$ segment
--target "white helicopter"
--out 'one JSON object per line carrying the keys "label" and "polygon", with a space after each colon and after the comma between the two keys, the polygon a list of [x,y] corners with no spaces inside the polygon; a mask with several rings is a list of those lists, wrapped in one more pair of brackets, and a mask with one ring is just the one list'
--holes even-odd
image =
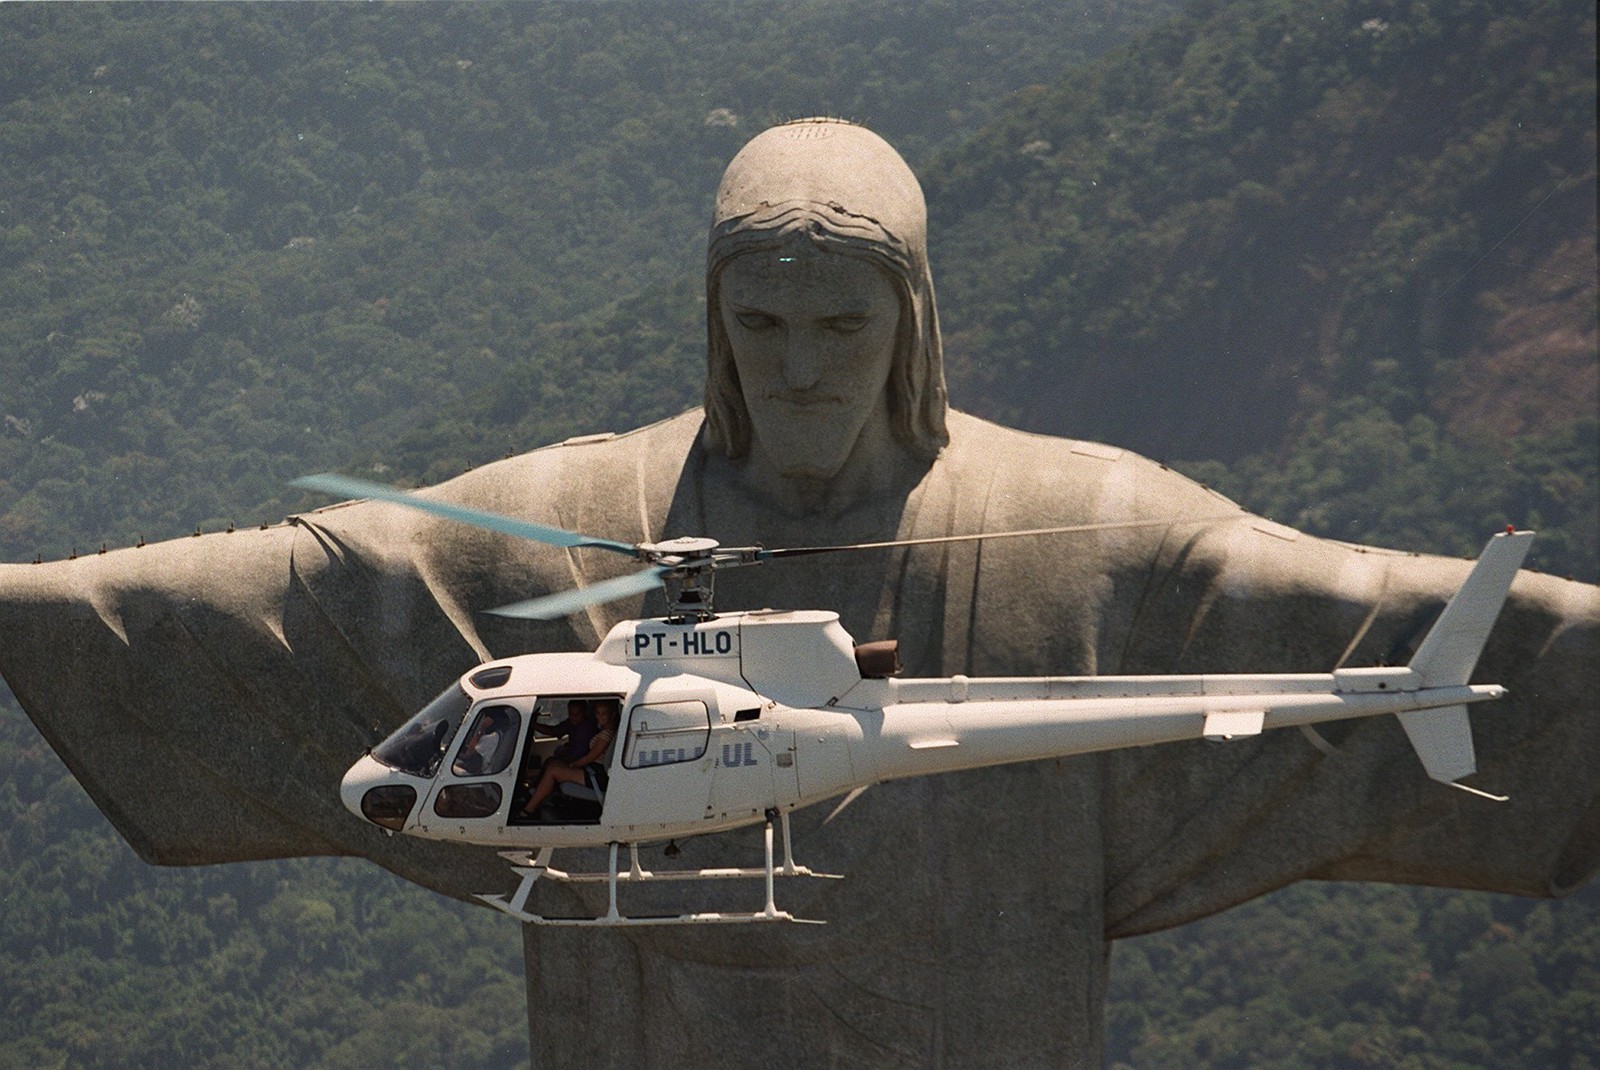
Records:
{"label": "white helicopter", "polygon": [[[349,769],[342,780],[342,800],[351,811],[391,832],[498,848],[522,881],[513,895],[482,894],[478,898],[527,924],[601,926],[802,921],[774,902],[775,876],[833,877],[794,863],[789,812],[843,795],[835,815],[871,785],[896,779],[1196,738],[1225,742],[1276,728],[1395,713],[1430,778],[1487,798],[1505,799],[1456,782],[1476,769],[1467,705],[1503,696],[1503,686],[1467,682],[1534,534],[1510,529],[1494,536],[1407,666],[1339,669],[1331,673],[1076,677],[899,679],[894,641],[856,645],[832,611],[711,612],[714,570],[821,552],[1148,525],[1149,521],[843,546],[783,549],[727,548],[700,537],[637,545],[595,538],[433,500],[363,480],[324,474],[295,481],[299,487],[391,502],[466,523],[563,547],[590,547],[626,554],[648,565],[641,572],[489,612],[523,618],[554,619],[584,607],[669,585],[669,616],[616,624],[593,653],[526,654],[477,666]],[[764,878],[766,903],[759,910],[639,916],[618,911],[618,883]],[[641,868],[638,847],[765,823],[763,867],[657,871]],[[557,745],[569,713],[575,726],[586,710],[607,721],[615,741],[583,783],[561,783],[543,816],[529,804],[540,791],[538,771]],[[526,908],[539,880],[607,883],[607,913],[588,917],[545,917]],[[606,872],[566,872],[551,865],[554,849],[609,847]],[[783,862],[774,859],[774,821],[781,829]],[[628,868],[617,865],[621,845],[629,848]]]}

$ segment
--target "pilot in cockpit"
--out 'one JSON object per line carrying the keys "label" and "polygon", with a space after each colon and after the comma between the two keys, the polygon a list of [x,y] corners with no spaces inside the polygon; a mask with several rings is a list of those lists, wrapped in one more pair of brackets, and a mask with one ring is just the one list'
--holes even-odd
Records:
{"label": "pilot in cockpit", "polygon": [[486,710],[479,716],[453,765],[452,772],[458,776],[471,776],[486,775],[505,765],[500,754],[504,745],[510,743],[515,732],[513,711],[509,707],[497,706]]}

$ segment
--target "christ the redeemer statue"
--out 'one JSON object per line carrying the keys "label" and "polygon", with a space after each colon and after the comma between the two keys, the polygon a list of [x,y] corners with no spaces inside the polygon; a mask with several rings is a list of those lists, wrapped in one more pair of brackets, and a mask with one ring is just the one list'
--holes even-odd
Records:
{"label": "christ the redeemer statue", "polygon": [[[707,266],[708,369],[705,408],[636,431],[550,447],[475,470],[430,492],[483,509],[628,542],[707,534],[728,545],[815,545],[1131,520],[1165,523],[1066,536],[929,546],[733,571],[719,581],[720,605],[835,609],[858,639],[897,637],[908,673],[925,676],[1319,671],[1380,662],[1421,634],[1470,566],[1465,562],[1322,541],[1257,517],[1160,465],[1105,445],[1021,433],[947,409],[921,187],[893,148],[862,127],[808,119],[766,130],[733,159],[717,195]],[[1594,586],[1523,573],[1478,670],[1511,696],[1473,711],[1483,786],[1512,797],[1498,805],[1428,780],[1392,718],[1331,728],[1323,745],[1286,731],[1223,747],[1181,744],[908,781],[870,790],[830,826],[798,825],[807,863],[851,877],[789,892],[792,906],[829,926],[524,931],[536,1065],[1098,1066],[1109,940],[1185,923],[1301,879],[1385,880],[1548,896],[1578,888],[1600,863],[1600,599]],[[264,531],[208,535],[47,565],[0,565],[0,669],[33,720],[118,829],[151,863],[190,864],[317,854],[363,855],[418,883],[457,896],[506,889],[510,878],[492,852],[386,836],[343,810],[336,784],[354,760],[473,663],[524,651],[591,648],[614,621],[660,610],[641,598],[542,625],[481,616],[476,610],[601,580],[630,567],[614,556],[525,544],[375,502],[323,508]]]}

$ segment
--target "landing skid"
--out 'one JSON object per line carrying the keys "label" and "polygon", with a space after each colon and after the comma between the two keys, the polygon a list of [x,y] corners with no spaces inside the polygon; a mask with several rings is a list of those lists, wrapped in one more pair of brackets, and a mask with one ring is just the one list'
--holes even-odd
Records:
{"label": "landing skid", "polygon": [[[798,918],[774,905],[774,878],[779,876],[842,879],[842,874],[818,873],[793,861],[788,813],[778,815],[782,829],[784,861],[780,867],[774,864],[773,823],[769,815],[765,828],[765,866],[656,871],[641,868],[636,843],[627,844],[631,861],[628,870],[618,870],[618,842],[609,844],[609,868],[603,872],[570,872],[554,868],[550,863],[554,848],[542,847],[535,854],[525,851],[499,851],[522,881],[509,899],[501,894],[477,894],[477,899],[527,924],[579,927],[601,927],[658,925],[727,924],[781,921],[808,924],[825,924],[821,920]],[[618,884],[664,881],[702,881],[765,878],[766,900],[764,909],[747,912],[708,912],[672,915],[625,915],[618,912]],[[549,917],[528,912],[525,906],[536,882],[542,878],[564,883],[607,883],[609,892],[607,914],[588,917]]]}

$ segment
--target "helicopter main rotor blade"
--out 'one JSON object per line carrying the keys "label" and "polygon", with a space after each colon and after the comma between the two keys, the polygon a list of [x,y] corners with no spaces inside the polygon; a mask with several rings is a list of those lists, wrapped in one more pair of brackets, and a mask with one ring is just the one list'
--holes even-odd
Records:
{"label": "helicopter main rotor blade", "polygon": [[509,618],[549,620],[559,618],[591,606],[628,597],[661,586],[664,577],[673,571],[669,567],[657,566],[643,571],[607,580],[585,587],[485,610],[488,613]]}
{"label": "helicopter main rotor blade", "polygon": [[638,557],[635,545],[613,540],[591,537],[566,530],[418,496],[413,493],[363,479],[328,473],[308,476],[291,481],[292,486],[355,498],[367,498],[385,501],[484,529],[564,548],[591,547]]}
{"label": "helicopter main rotor blade", "polygon": [[1189,519],[1166,519],[1111,522],[989,533],[979,533],[841,545],[791,548],[763,549],[757,552],[758,559],[763,560],[836,552],[975,541],[988,541],[1011,538],[1147,527],[1170,526],[1176,524],[1203,523],[1232,518],[1233,514]]}

